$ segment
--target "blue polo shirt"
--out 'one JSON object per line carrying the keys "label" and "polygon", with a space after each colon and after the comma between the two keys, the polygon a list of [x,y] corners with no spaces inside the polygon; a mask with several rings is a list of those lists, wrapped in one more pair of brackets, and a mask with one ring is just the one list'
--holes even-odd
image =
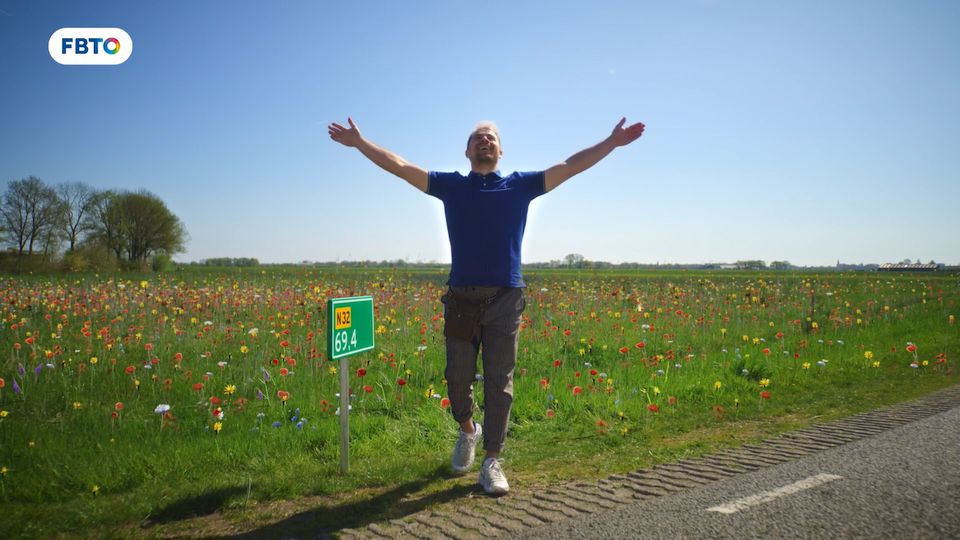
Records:
{"label": "blue polo shirt", "polygon": [[427,193],[443,201],[452,257],[452,265],[448,284],[452,286],[484,286],[525,287],[520,270],[521,246],[530,201],[545,193],[544,172],[515,172],[502,178],[498,171],[483,175],[472,172],[466,177],[458,172],[449,173],[430,171]]}

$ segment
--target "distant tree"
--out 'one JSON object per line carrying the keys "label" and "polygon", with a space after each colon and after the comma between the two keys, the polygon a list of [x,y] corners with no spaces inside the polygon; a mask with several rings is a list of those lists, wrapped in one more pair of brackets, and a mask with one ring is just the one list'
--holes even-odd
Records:
{"label": "distant tree", "polygon": [[569,267],[582,267],[585,260],[584,255],[573,253],[575,254],[568,254],[564,259],[565,264]]}
{"label": "distant tree", "polygon": [[769,266],[770,269],[775,270],[786,270],[791,268],[794,266],[788,261],[772,261]]}
{"label": "distant tree", "polygon": [[64,236],[68,244],[68,252],[74,251],[82,234],[91,231],[95,225],[95,221],[91,219],[92,212],[102,194],[86,184],[79,182],[69,182],[57,186],[57,192],[64,206],[64,214],[62,224]]}
{"label": "distant tree", "polygon": [[91,205],[89,217],[91,226],[90,237],[93,243],[101,246],[113,253],[118,261],[122,259],[125,251],[126,241],[123,230],[124,224],[120,205],[117,201],[119,194],[113,191],[104,191]]}
{"label": "distant tree", "polygon": [[35,246],[49,252],[54,239],[52,231],[62,221],[63,205],[55,190],[45,185],[41,179],[31,176],[10,183],[0,202],[0,211],[4,224],[17,248],[18,255],[23,256],[25,249],[27,255],[33,255]]}
{"label": "distant tree", "polygon": [[93,241],[111,250],[119,260],[141,266],[146,265],[151,256],[157,254],[172,255],[183,251],[188,235],[182,223],[157,196],[144,190],[137,192],[106,192],[97,198],[91,209],[93,226],[91,236]]}

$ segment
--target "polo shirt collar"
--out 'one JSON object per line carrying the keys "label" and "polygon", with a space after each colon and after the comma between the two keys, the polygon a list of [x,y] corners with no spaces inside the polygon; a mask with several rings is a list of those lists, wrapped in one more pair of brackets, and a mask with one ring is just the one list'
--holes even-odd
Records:
{"label": "polo shirt collar", "polygon": [[468,177],[472,179],[483,180],[501,180],[502,178],[499,168],[485,175],[482,175],[471,170]]}

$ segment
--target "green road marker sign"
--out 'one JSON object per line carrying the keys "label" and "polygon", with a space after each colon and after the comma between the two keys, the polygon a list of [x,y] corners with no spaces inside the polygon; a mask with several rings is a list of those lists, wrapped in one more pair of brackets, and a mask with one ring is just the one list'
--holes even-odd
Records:
{"label": "green road marker sign", "polygon": [[329,299],[327,306],[328,323],[327,328],[327,350],[330,361],[340,359],[340,393],[341,455],[340,472],[346,474],[349,470],[349,375],[350,371],[347,357],[374,349],[375,341],[373,299],[369,296],[343,298]]}

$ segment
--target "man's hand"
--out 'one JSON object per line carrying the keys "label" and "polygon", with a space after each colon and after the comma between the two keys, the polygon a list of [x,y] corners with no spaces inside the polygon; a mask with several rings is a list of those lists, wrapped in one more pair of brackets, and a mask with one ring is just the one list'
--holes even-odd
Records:
{"label": "man's hand", "polygon": [[328,132],[331,139],[344,145],[350,147],[358,147],[362,139],[359,129],[350,117],[348,117],[348,123],[350,127],[348,128],[336,123],[331,123],[328,127]]}
{"label": "man's hand", "polygon": [[546,193],[553,190],[568,179],[591,167],[605,157],[617,147],[626,145],[631,143],[641,136],[645,127],[643,123],[637,123],[624,128],[625,116],[619,122],[608,137],[599,143],[575,154],[565,161],[551,167],[545,171],[544,185]]}
{"label": "man's hand", "polygon": [[352,119],[348,117],[349,128],[336,123],[331,123],[328,127],[329,136],[334,141],[349,147],[357,148],[362,154],[375,164],[388,172],[403,179],[421,191],[426,192],[429,186],[428,171],[418,166],[409,163],[401,157],[365,139],[361,134],[359,129]]}
{"label": "man's hand", "polygon": [[645,125],[639,122],[624,128],[624,125],[626,120],[624,116],[615,127],[612,132],[610,138],[615,146],[623,146],[631,143],[640,137],[645,129]]}

